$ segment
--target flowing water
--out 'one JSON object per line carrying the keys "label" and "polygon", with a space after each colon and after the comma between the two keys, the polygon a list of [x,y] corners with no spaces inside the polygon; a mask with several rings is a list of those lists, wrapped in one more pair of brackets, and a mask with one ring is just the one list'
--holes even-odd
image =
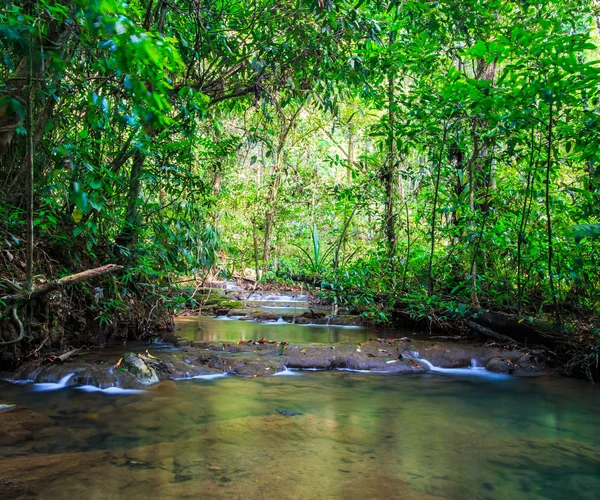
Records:
{"label": "flowing water", "polygon": [[[3,489],[2,478],[25,481],[31,498],[62,499],[214,498],[307,499],[387,498],[400,499],[596,499],[600,497],[600,389],[586,382],[559,378],[492,379],[446,370],[415,374],[386,375],[345,372],[283,372],[293,375],[247,379],[236,377],[163,382],[139,394],[114,394],[59,387],[52,391],[35,392],[30,385],[0,384],[0,402],[17,403],[20,408],[0,414],[0,498],[17,498],[13,490]],[[281,324],[268,326],[247,322],[187,319],[179,323],[183,334],[196,338],[227,340],[265,336],[300,341],[368,338],[374,332]],[[278,411],[303,413],[286,417]],[[407,332],[388,332],[392,336],[402,336]]]}

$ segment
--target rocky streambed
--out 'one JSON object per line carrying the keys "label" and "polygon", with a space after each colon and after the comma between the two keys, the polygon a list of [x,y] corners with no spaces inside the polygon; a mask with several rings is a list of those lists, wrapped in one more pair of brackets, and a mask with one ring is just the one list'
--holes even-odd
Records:
{"label": "rocky streambed", "polygon": [[64,363],[54,362],[31,363],[22,366],[16,374],[4,377],[16,383],[33,382],[36,390],[51,390],[69,386],[76,386],[89,391],[139,390],[168,379],[210,378],[232,374],[243,377],[266,377],[290,374],[290,370],[351,370],[378,373],[418,373],[430,371],[465,373],[457,369],[478,369],[484,372],[518,375],[535,375],[549,372],[542,352],[526,349],[512,350],[490,345],[445,341],[439,342],[406,337],[397,339],[374,339],[363,342],[313,343],[297,344],[270,341],[266,338],[233,342],[196,342],[185,339],[171,338],[171,343],[160,343],[149,346],[133,345],[132,350],[114,349],[80,351]]}

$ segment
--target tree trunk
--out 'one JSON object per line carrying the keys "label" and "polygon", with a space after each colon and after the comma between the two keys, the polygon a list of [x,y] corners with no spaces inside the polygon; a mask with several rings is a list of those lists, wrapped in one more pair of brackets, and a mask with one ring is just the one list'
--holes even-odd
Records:
{"label": "tree trunk", "polygon": [[385,213],[385,231],[388,249],[388,258],[391,263],[396,247],[396,233],[394,215],[394,195],[396,155],[394,136],[395,117],[394,108],[394,77],[391,73],[388,77],[388,117],[389,121],[388,144],[388,156],[384,172],[384,181],[386,194],[385,197],[386,202]]}
{"label": "tree trunk", "polygon": [[28,71],[30,66],[29,62],[29,58],[25,57],[20,60],[14,73],[7,79],[5,87],[0,95],[4,103],[6,98],[13,100],[0,107],[0,159],[8,149],[17,128],[22,124],[22,120],[18,110],[18,106],[27,107],[26,88],[29,80]]}
{"label": "tree trunk", "polygon": [[550,103],[549,114],[547,145],[547,157],[545,187],[545,204],[547,223],[548,257],[547,261],[550,289],[555,311],[556,321],[559,326],[563,324],[555,288],[553,273],[553,238],[550,207],[550,174],[552,162],[551,158],[553,142],[553,111],[554,113],[553,102]]}
{"label": "tree trunk", "polygon": [[120,234],[115,238],[115,242],[119,245],[130,248],[134,246],[137,240],[139,229],[139,220],[138,199],[140,195],[141,187],[141,177],[143,173],[146,156],[138,147],[133,155],[133,161],[130,176],[129,186],[127,198],[127,206],[125,220],[125,225]]}
{"label": "tree trunk", "polygon": [[32,289],[34,250],[34,209],[33,205],[34,199],[34,147],[33,143],[34,129],[34,106],[33,53],[33,42],[32,37],[30,34],[27,79],[28,90],[26,112],[27,139],[26,158],[26,172],[27,212],[26,274],[25,289],[29,293]]}
{"label": "tree trunk", "polygon": [[443,131],[443,135],[442,142],[440,146],[439,158],[437,166],[437,171],[434,188],[434,199],[432,212],[431,229],[430,238],[431,242],[430,253],[430,257],[428,267],[428,296],[432,297],[433,291],[433,285],[432,268],[435,244],[436,215],[439,192],[439,184],[444,150],[447,134],[447,124],[444,122]]}

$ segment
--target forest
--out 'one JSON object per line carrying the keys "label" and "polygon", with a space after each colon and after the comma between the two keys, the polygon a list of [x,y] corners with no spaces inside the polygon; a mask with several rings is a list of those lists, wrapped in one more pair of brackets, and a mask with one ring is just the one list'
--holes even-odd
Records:
{"label": "forest", "polygon": [[506,500],[599,500],[600,477],[600,287],[600,0],[0,0],[0,500],[149,499]]}
{"label": "forest", "polygon": [[[599,65],[600,8],[595,2],[574,0],[473,1],[191,0],[3,1],[0,16],[0,128],[1,364],[13,367],[32,351],[121,338],[169,325],[171,312],[197,306],[191,290],[213,280],[248,280],[257,286],[302,287],[337,309],[358,309],[365,319],[379,325],[407,321],[457,334],[478,315],[497,311],[513,327],[540,325],[573,370],[589,374],[597,370],[600,347],[600,262]],[[59,279],[112,264],[98,280],[63,287]]]}

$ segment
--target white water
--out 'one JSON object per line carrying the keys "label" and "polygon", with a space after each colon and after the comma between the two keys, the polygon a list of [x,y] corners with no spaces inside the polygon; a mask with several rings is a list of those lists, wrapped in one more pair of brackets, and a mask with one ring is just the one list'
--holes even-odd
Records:
{"label": "white water", "polygon": [[218,373],[216,374],[210,374],[200,375],[188,377],[173,378],[173,380],[210,380],[219,378],[223,378],[227,376],[227,373]]}
{"label": "white water", "polygon": [[224,321],[233,320],[239,320],[245,316],[217,316],[213,318],[216,320]]}
{"label": "white water", "polygon": [[34,381],[30,379],[19,379],[5,378],[1,380],[14,384],[19,385],[25,385],[31,383],[35,382]]}
{"label": "white water", "polygon": [[281,317],[279,317],[277,321],[268,321],[264,322],[264,326],[265,325],[289,324]]}
{"label": "white water", "polygon": [[245,300],[253,302],[273,302],[296,303],[306,303],[309,298],[305,295],[264,295],[256,293],[253,293]]}
{"label": "white water", "polygon": [[376,370],[365,370],[346,368],[337,368],[334,370],[339,371],[344,371],[358,373],[364,373],[383,374],[393,374],[393,372],[380,371]]}
{"label": "white water", "polygon": [[141,394],[145,392],[144,390],[134,389],[125,389],[117,387],[111,387],[103,389],[92,385],[75,386],[75,389],[90,393],[101,392],[107,394],[114,395],[137,394]]}
{"label": "white water", "polygon": [[507,379],[511,378],[509,375],[490,372],[485,369],[486,368],[480,367],[452,368],[443,368],[434,366],[432,363],[424,359],[417,358],[419,362],[427,367],[430,371],[440,373],[455,375],[462,375],[477,376],[490,379]]}
{"label": "white water", "polygon": [[39,392],[43,392],[59,390],[64,388],[67,386],[67,382],[76,374],[72,373],[61,378],[58,383],[35,383],[32,388],[33,391]]}
{"label": "white water", "polygon": [[287,366],[283,365],[285,370],[275,373],[274,376],[302,376],[300,375],[302,374],[297,371],[293,371],[287,368]]}

